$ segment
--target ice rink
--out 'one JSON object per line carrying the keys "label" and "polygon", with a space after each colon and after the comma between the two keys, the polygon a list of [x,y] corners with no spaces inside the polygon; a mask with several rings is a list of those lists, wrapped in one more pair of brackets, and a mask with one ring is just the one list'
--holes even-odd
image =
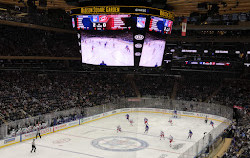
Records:
{"label": "ice rink", "polygon": [[[203,133],[211,131],[213,129],[209,124],[205,124],[203,119],[188,117],[173,119],[173,125],[171,126],[169,122],[170,115],[155,113],[148,113],[139,112],[135,113],[129,113],[130,117],[134,122],[133,126],[127,121],[124,114],[119,114],[98,120],[75,127],[64,130],[44,136],[36,140],[36,145],[37,149],[36,153],[30,153],[31,147],[31,140],[26,141],[0,149],[0,157],[3,158],[162,158],[166,157],[171,158],[176,158],[190,147],[197,141],[203,137]],[[149,121],[149,130],[148,134],[144,134],[145,127],[144,122],[144,117],[147,117]],[[174,140],[171,148],[168,139],[169,135],[173,136]],[[161,129],[165,134],[165,140],[160,140],[160,133]],[[193,135],[192,139],[187,139],[189,130],[193,130]],[[122,129],[122,133],[117,133],[116,128],[119,124]],[[221,123],[214,120],[215,124],[215,127]]]}

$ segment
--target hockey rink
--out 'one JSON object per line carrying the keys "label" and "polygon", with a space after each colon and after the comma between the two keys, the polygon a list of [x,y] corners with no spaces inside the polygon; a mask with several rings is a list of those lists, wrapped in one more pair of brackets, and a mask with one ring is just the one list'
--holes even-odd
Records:
{"label": "hockey rink", "polygon": [[[47,135],[37,139],[36,144],[37,149],[36,153],[30,153],[32,140],[26,141],[0,149],[0,157],[3,158],[163,158],[167,157],[172,158],[176,158],[190,147],[197,141],[203,137],[203,133],[211,131],[213,129],[209,124],[205,124],[203,119],[191,117],[185,117],[173,119],[173,125],[171,126],[169,122],[171,115],[155,113],[147,113],[140,112],[136,113],[129,113],[130,117],[134,122],[133,126],[127,121],[124,114],[119,114],[104,118],[95,121],[71,128]],[[147,134],[143,134],[145,130],[144,119],[146,117],[148,118],[149,130]],[[165,140],[160,140],[160,131],[164,131],[165,135]],[[171,147],[168,139],[169,135],[172,135],[174,139]],[[189,130],[192,130],[193,134],[192,139],[187,139]],[[117,134],[116,128],[119,124],[121,126],[122,132]],[[215,127],[221,123],[214,120],[215,124]]]}

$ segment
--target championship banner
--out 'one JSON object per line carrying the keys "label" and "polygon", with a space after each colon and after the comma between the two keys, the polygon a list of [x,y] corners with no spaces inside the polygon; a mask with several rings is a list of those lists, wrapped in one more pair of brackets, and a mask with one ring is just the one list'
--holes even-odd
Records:
{"label": "championship banner", "polygon": [[183,19],[182,26],[182,34],[180,35],[185,36],[186,36],[187,23],[187,19],[185,19],[187,18]]}

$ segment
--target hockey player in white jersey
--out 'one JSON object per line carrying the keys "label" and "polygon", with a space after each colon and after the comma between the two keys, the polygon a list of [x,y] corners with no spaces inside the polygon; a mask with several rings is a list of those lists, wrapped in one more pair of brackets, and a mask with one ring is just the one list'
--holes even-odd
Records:
{"label": "hockey player in white jersey", "polygon": [[172,146],[173,138],[171,135],[169,136],[170,148]]}
{"label": "hockey player in white jersey", "polygon": [[172,127],[173,124],[172,119],[168,119],[170,120],[168,121],[171,125]]}
{"label": "hockey player in white jersey", "polygon": [[160,140],[163,138],[165,141],[164,133],[165,132],[161,131],[160,136]]}
{"label": "hockey player in white jersey", "polygon": [[134,123],[132,119],[129,120],[131,126],[133,126],[133,122]]}
{"label": "hockey player in white jersey", "polygon": [[117,127],[117,133],[120,132],[121,132],[121,128],[119,124]]}

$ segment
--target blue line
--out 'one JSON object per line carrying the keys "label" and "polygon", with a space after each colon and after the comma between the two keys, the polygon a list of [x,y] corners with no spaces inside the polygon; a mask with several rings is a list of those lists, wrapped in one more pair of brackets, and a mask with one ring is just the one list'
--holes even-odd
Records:
{"label": "blue line", "polygon": [[105,158],[103,157],[97,156],[89,154],[78,152],[67,150],[57,148],[49,147],[50,146],[36,145],[39,146],[51,149],[59,150],[67,152],[69,152],[77,154],[85,155],[98,158]]}

